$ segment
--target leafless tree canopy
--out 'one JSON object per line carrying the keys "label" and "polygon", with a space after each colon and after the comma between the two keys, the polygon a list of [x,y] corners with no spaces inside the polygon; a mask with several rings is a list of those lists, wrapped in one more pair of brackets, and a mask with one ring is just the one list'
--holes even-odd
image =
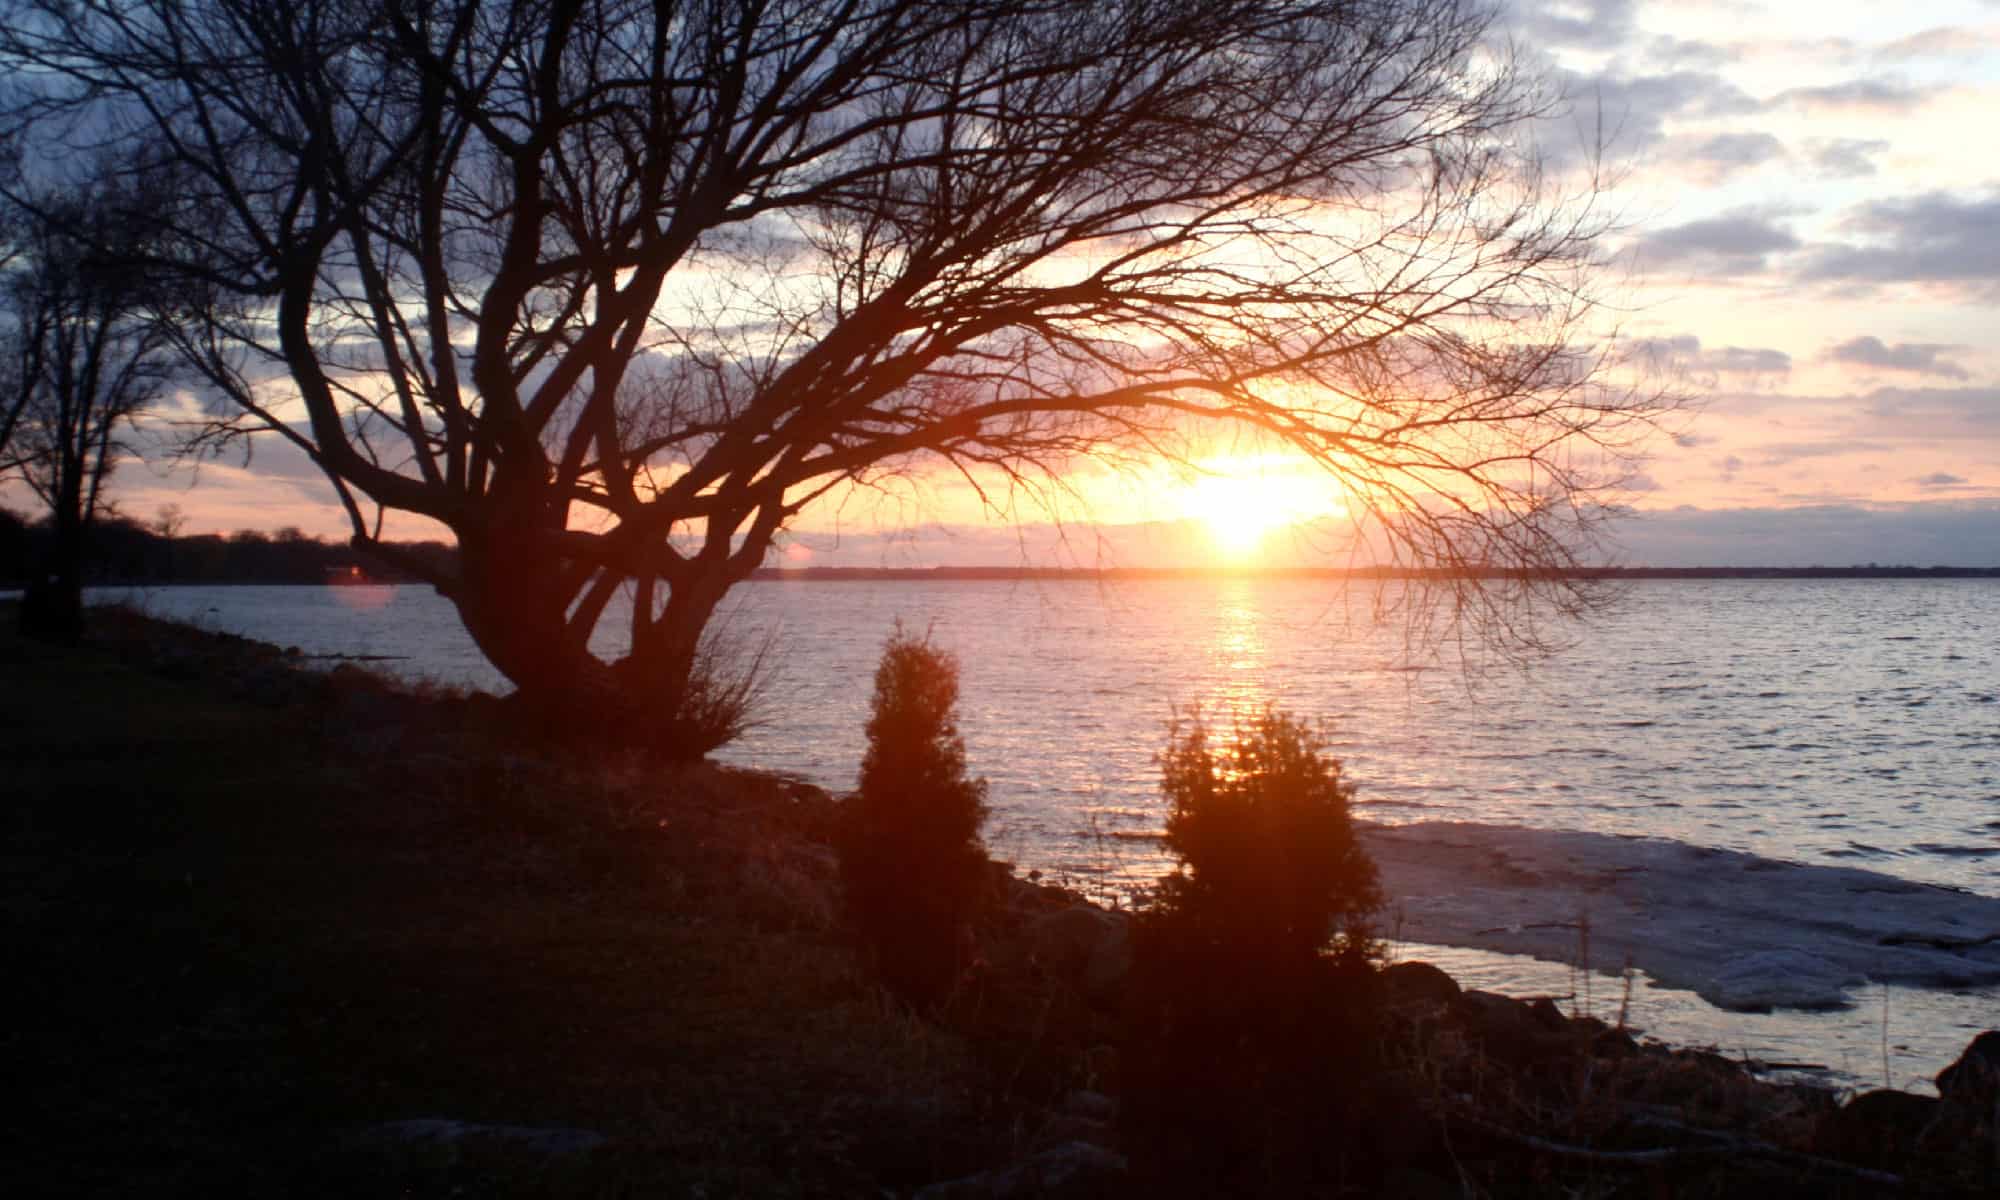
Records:
{"label": "leafless tree canopy", "polygon": [[168,384],[166,338],[146,268],[151,223],[141,210],[149,195],[115,180],[30,194],[28,203],[0,205],[9,238],[6,271],[0,279],[0,478],[19,478],[47,508],[51,520],[50,561],[44,563],[27,612],[27,623],[34,632],[72,636],[80,626],[82,561],[87,530],[105,507],[104,488],[126,448],[121,439],[136,414],[159,399]]}
{"label": "leafless tree canopy", "polygon": [[[444,586],[493,662],[526,691],[606,694],[671,712],[714,606],[806,503],[841,488],[941,462],[984,488],[1059,479],[1083,456],[1186,455],[1190,429],[1217,420],[1259,430],[1320,462],[1402,563],[1546,570],[1570,565],[1597,513],[1591,469],[1658,413],[1653,400],[1605,388],[1583,327],[1594,218],[1544,198],[1515,130],[1543,101],[1514,71],[1480,4],[1447,0],[717,0],[689,4],[342,0],[10,0],[0,46],[21,87],[8,117],[30,146],[129,143],[180,175],[172,261],[202,317],[175,327],[182,348],[246,421],[294,441],[327,471],[365,542],[384,508],[426,515],[454,529],[464,565]],[[630,657],[602,665],[583,648],[620,584],[636,587]]]}

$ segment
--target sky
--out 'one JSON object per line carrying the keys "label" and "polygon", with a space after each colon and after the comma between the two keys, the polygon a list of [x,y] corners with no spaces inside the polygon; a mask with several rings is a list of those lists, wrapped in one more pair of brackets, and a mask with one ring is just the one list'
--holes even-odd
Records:
{"label": "sky", "polygon": [[[1707,3],[1702,0],[1513,0],[1502,18],[1518,52],[1563,92],[1568,110],[1536,132],[1552,161],[1573,159],[1580,140],[1605,140],[1620,228],[1606,244],[1621,336],[1672,371],[1696,402],[1686,419],[1651,443],[1628,497],[1636,514],[1615,528],[1612,556],[1633,565],[2000,564],[2000,155],[1993,150],[2000,111],[2000,0],[1929,0],[1893,5],[1845,0]],[[1060,565],[1312,560],[1314,540],[1277,527],[1312,508],[1311,487],[1282,464],[1251,465],[1255,483],[1143,478],[1087,489],[1098,502],[1054,527],[1032,512],[1011,521],[955,520],[952,504],[928,504],[921,488],[861,521],[848,516],[809,522],[783,548],[787,563],[914,566],[962,563]],[[145,521],[176,504],[190,532],[293,526],[335,538],[347,531],[330,489],[302,459],[274,448],[200,467],[133,464],[115,482],[122,512]]]}

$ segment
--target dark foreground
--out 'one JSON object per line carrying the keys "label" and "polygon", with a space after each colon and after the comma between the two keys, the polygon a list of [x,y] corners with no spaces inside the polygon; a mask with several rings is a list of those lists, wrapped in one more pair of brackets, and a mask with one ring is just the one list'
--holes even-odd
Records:
{"label": "dark foreground", "polygon": [[[8,1192],[13,1195],[1120,1196],[1207,1189],[1149,1168],[1162,1157],[1119,1125],[1121,1060],[1125,923],[1060,891],[996,875],[977,968],[935,1020],[914,1018],[872,983],[839,928],[828,797],[812,788],[751,774],[530,751],[494,702],[406,694],[352,669],[303,673],[269,647],[102,613],[87,647],[66,651],[18,641],[0,611],[0,770],[7,802],[4,896],[15,1015],[2,1035],[14,1093],[34,1111],[5,1125]],[[1378,1042],[1392,1068],[1361,1120],[1366,1164],[1307,1193],[1403,1196],[1992,1194],[2000,1185],[2000,1036],[1988,1035],[1934,1098],[1880,1092],[1852,1098],[1759,1082],[1717,1056],[1641,1045],[1605,1021],[1474,992],[1412,964],[1383,976]]]}

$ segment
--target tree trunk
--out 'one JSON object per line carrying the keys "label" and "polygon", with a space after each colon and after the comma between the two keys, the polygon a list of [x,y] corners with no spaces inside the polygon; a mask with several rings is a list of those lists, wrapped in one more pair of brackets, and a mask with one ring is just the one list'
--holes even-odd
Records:
{"label": "tree trunk", "polygon": [[496,521],[484,530],[460,535],[461,578],[453,598],[463,622],[481,651],[517,688],[510,702],[528,727],[563,741],[637,748],[667,759],[698,758],[739,733],[748,689],[710,677],[702,655],[702,636],[728,584],[681,581],[658,620],[635,619],[632,650],[613,664],[590,653],[587,637],[571,633],[566,620],[576,597],[529,542],[534,536],[510,532],[507,523]]}
{"label": "tree trunk", "polygon": [[82,587],[83,542],[87,532],[82,510],[81,471],[67,468],[58,483],[51,539],[41,568],[25,590],[20,615],[22,634],[36,639],[73,644],[81,639],[83,626]]}

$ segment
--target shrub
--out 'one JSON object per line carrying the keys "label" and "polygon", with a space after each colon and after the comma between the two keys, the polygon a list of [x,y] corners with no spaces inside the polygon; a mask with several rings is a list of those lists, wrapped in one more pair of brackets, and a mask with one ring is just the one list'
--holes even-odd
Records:
{"label": "shrub", "polygon": [[891,988],[917,1003],[941,1000],[957,975],[960,944],[975,912],[988,867],[979,833],[986,814],[984,780],[966,778],[964,746],[955,719],[959,672],[954,657],[898,626],[886,643],[877,672],[858,789],[844,805],[839,842],[843,889],[849,917]]}
{"label": "shrub", "polygon": [[1135,929],[1135,964],[1130,986],[1126,1112],[1139,1167],[1162,1183],[1222,1193],[1353,1186],[1369,1155],[1353,1132],[1380,1065],[1372,1036],[1374,944],[1364,920],[1380,904],[1375,870],[1356,840],[1349,814],[1350,792],[1320,733],[1295,718],[1267,709],[1219,745],[1199,712],[1174,722],[1160,763],[1168,806],[1165,845],[1179,863],[1160,883]]}
{"label": "shrub", "polygon": [[1211,942],[1268,971],[1296,969],[1330,949],[1335,957],[1365,956],[1372,949],[1362,922],[1380,903],[1374,867],[1357,842],[1349,815],[1352,790],[1341,778],[1339,761],[1327,755],[1324,737],[1300,720],[1268,708],[1255,721],[1238,724],[1230,744],[1217,748],[1199,711],[1170,725],[1168,746],[1160,761],[1168,812],[1164,845],[1179,861],[1179,869],[1163,878],[1154,898],[1157,917],[1179,923],[1184,935]]}

